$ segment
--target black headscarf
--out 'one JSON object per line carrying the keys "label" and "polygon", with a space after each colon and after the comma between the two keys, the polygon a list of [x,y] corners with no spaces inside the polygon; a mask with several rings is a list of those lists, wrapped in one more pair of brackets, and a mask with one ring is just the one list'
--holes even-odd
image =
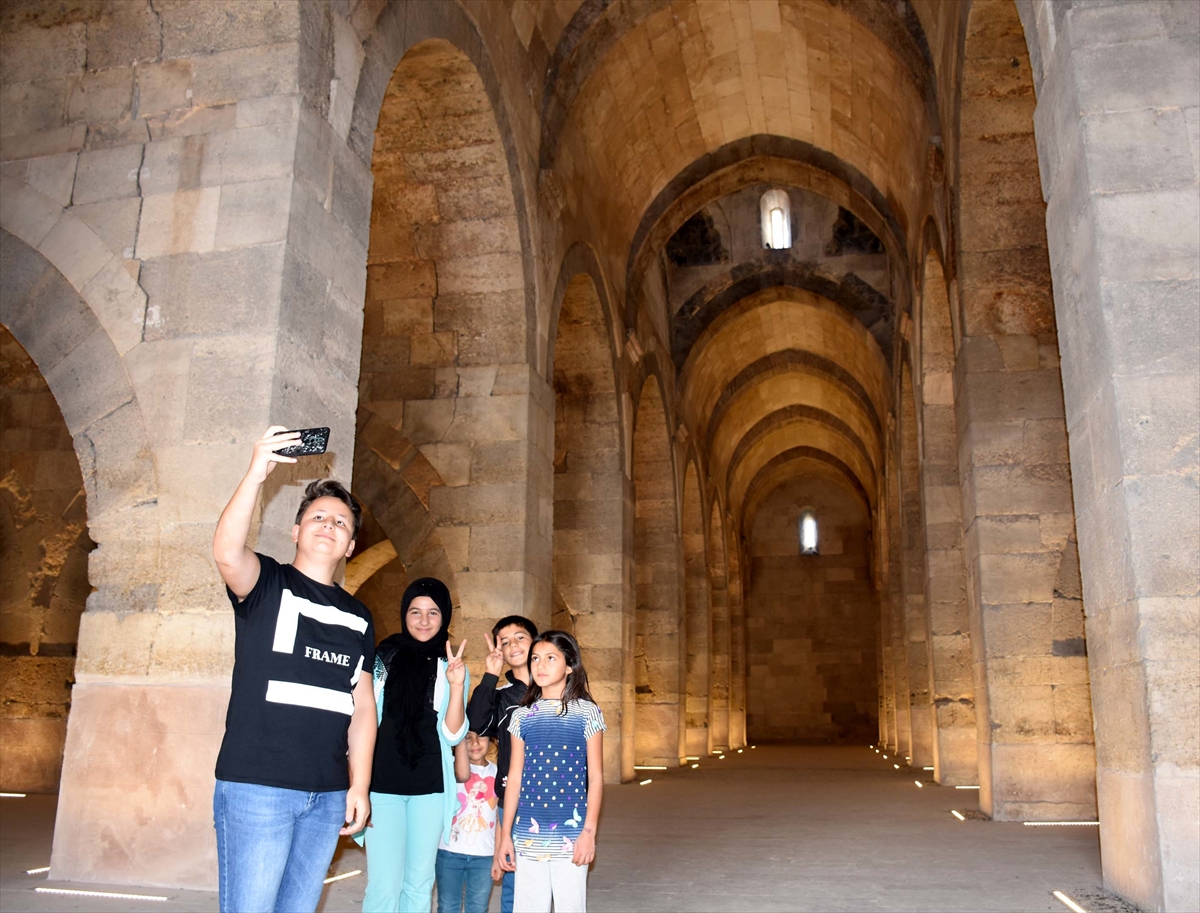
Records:
{"label": "black headscarf", "polygon": [[[385,639],[378,648],[382,654],[388,655],[383,712],[395,725],[397,747],[401,758],[415,768],[425,753],[420,728],[438,669],[437,659],[444,658],[453,608],[449,591],[443,582],[435,578],[426,577],[414,581],[406,588],[401,601],[401,632]],[[442,612],[442,626],[429,641],[422,643],[412,636],[407,626],[408,612],[413,600],[422,596],[431,598]]]}

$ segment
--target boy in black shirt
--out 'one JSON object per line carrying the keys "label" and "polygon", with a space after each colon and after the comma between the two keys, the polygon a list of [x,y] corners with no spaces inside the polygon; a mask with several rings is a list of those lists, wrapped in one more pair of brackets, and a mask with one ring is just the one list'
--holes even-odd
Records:
{"label": "boy in black shirt", "polygon": [[[528,653],[538,632],[535,624],[524,616],[512,615],[503,618],[494,625],[491,638],[486,640],[489,652],[485,658],[485,674],[471,696],[467,709],[468,724],[472,732],[495,739],[497,743],[497,775],[495,789],[498,801],[498,820],[502,820],[505,787],[511,755],[511,736],[508,726],[512,712],[524,699],[529,684]],[[514,873],[504,872],[494,861],[492,875],[497,880],[503,875],[500,913],[513,913]],[[506,662],[510,667],[505,684],[499,685],[499,677]]]}
{"label": "boy in black shirt", "polygon": [[291,533],[297,549],[291,566],[252,551],[246,544],[262,484],[277,462],[297,462],[276,452],[298,442],[299,434],[274,425],[254,446],[250,467],[219,519],[212,550],[235,612],[235,660],[225,734],[216,766],[214,817],[218,843],[219,903],[222,911],[315,911],[339,835],[361,831],[369,814],[369,788],[376,728],[376,714],[371,675],[374,662],[374,628],[369,610],[332,580],[339,562],[352,554],[361,521],[361,507],[345,487],[330,479],[309,484]]}

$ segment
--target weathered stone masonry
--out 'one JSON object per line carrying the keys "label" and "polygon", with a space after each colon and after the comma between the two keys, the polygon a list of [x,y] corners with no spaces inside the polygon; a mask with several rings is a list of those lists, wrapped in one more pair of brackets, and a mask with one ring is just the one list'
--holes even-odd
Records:
{"label": "weathered stone masonry", "polygon": [[[60,791],[52,874],[60,879],[211,887],[216,877],[209,801],[232,660],[232,620],[208,552],[214,522],[267,424],[332,426],[331,453],[270,477],[254,542],[283,558],[300,486],[317,473],[352,478],[369,518],[346,581],[394,631],[397,589],[418,573],[447,579],[476,673],[491,620],[516,610],[577,633],[607,722],[606,778],[758,740],[877,741],[945,785],[980,785],[981,808],[997,820],[1095,820],[1108,887],[1149,910],[1200,907],[1199,585],[1200,14],[1191,2],[1082,0],[607,2],[596,0],[12,0],[0,9],[0,531],[5,551],[0,609],[0,787]],[[760,201],[786,199],[790,247],[765,246]],[[801,556],[797,526],[802,509],[818,517],[820,553]]]}

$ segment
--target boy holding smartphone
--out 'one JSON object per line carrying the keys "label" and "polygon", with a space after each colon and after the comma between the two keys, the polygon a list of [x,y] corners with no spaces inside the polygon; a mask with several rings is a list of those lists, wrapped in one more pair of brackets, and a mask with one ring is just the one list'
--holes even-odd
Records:
{"label": "boy holding smartphone", "polygon": [[352,554],[361,521],[361,506],[344,485],[329,479],[308,485],[291,534],[297,550],[290,566],[249,549],[247,540],[263,482],[278,462],[295,463],[295,458],[279,453],[298,444],[301,434],[273,425],[254,446],[250,467],[221,516],[213,539],[213,553],[235,613],[235,660],[225,734],[216,766],[214,817],[218,843],[219,901],[221,911],[315,911],[339,835],[361,831],[369,814],[369,788],[376,730],[376,713],[370,673],[374,660],[374,628],[369,609],[333,582],[338,563]]}

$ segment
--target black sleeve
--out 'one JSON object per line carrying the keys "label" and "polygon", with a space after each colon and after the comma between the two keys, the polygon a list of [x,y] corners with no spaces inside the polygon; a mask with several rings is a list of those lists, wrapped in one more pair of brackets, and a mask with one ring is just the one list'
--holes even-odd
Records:
{"label": "black sleeve", "polygon": [[470,730],[482,736],[495,737],[497,724],[496,703],[498,677],[489,673],[485,673],[471,695],[467,708],[468,723]]}
{"label": "black sleeve", "polygon": [[280,565],[273,558],[256,552],[260,565],[260,573],[254,586],[244,599],[239,599],[228,586],[224,587],[236,614],[242,617],[246,617],[259,606],[267,594],[279,591],[278,580],[280,572]]}

